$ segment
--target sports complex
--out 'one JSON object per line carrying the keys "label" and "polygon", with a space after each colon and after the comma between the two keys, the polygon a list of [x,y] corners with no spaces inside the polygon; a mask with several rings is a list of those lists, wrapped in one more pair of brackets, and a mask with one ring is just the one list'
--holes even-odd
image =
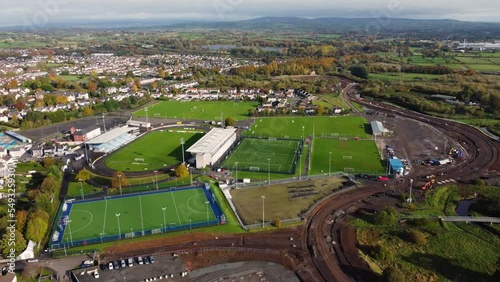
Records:
{"label": "sports complex", "polygon": [[192,187],[162,191],[158,191],[120,196],[106,197],[97,199],[73,201],[68,200],[61,206],[57,230],[53,230],[51,245],[53,249],[72,246],[78,246],[141,236],[194,228],[212,225],[223,224],[226,218],[221,211],[213,194],[209,184],[198,187]]}

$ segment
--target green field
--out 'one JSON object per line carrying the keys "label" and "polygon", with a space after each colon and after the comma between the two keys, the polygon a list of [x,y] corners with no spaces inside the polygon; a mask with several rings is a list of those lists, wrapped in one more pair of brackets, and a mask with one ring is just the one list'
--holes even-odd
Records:
{"label": "green field", "polygon": [[[212,101],[188,101],[184,102],[178,101],[163,101],[147,108],[147,115],[150,117],[165,118],[188,119],[216,121],[220,121],[222,111],[223,120],[228,117],[232,117],[237,120],[244,120],[249,118],[249,111],[259,105],[255,102],[234,102]],[[135,116],[146,116],[146,111],[143,109],[132,114]]]}
{"label": "green field", "polygon": [[263,139],[245,138],[230,156],[223,164],[224,168],[235,170],[237,161],[238,165],[238,170],[243,170],[265,172],[270,171],[274,173],[282,173],[293,174],[295,170],[295,164],[300,144],[300,141],[294,140],[275,140]]}
{"label": "green field", "polygon": [[334,134],[363,138],[370,138],[370,135],[365,132],[366,119],[361,117],[349,116],[328,116],[324,117],[286,117],[264,118],[256,118],[251,128],[242,134],[253,137],[266,137],[289,138],[293,138],[302,139],[302,131],[305,137],[313,135],[317,137],[326,136],[330,136]]}
{"label": "green field", "polygon": [[[206,205],[207,197],[200,188],[175,191],[115,198],[81,203],[73,203],[69,217],[70,222],[66,228],[62,238],[64,243],[79,240],[87,240],[100,237],[101,232],[106,234],[103,236],[115,236],[121,233],[122,235],[133,232],[140,232],[144,230],[160,229],[165,222],[167,230],[176,226],[194,224],[205,223],[216,219],[214,212]],[[163,207],[167,208],[163,214]]]}
{"label": "green field", "polygon": [[[384,166],[381,161],[379,152],[374,142],[372,141],[357,141],[353,140],[341,141],[337,140],[316,138],[313,143],[310,174],[327,174],[329,171],[334,172],[344,172],[346,167],[354,169],[354,173],[384,173]],[[330,166],[330,151],[331,153],[331,169]]]}
{"label": "green field", "polygon": [[369,75],[369,79],[376,79],[384,81],[412,81],[416,80],[419,81],[423,79],[434,80],[436,80],[442,76],[439,75],[429,74],[407,73],[370,73]]}
{"label": "green field", "polygon": [[184,150],[186,150],[204,135],[200,133],[186,133],[170,132],[161,130],[152,132],[111,154],[105,161],[105,165],[111,169],[123,171],[139,171],[159,169],[177,164],[182,161],[182,147],[180,141],[182,137],[185,141]]}
{"label": "green field", "polygon": [[306,210],[318,200],[330,194],[333,189],[341,186],[342,179],[337,177],[289,183],[276,185],[231,190],[232,198],[238,213],[245,224],[253,224],[262,222],[262,200],[261,196],[265,196],[264,204],[265,208],[265,221],[273,222],[277,219],[289,219],[299,217],[302,211]]}

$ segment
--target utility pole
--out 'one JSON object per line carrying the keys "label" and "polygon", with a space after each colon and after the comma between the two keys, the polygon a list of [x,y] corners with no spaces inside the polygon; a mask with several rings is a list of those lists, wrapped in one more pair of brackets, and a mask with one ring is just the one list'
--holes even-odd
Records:
{"label": "utility pole", "polygon": [[408,202],[411,203],[412,203],[412,187],[413,179],[410,179],[409,196]]}
{"label": "utility pole", "polygon": [[237,189],[238,181],[238,162],[235,162],[236,176],[235,182],[235,186]]}
{"label": "utility pole", "polygon": [[264,227],[265,223],[265,206],[264,202],[265,200],[265,196],[263,195],[261,196],[262,200],[262,227]]}
{"label": "utility pole", "polygon": [[103,113],[102,116],[103,122],[104,132],[106,132],[105,116]]}
{"label": "utility pole", "polygon": [[182,162],[184,165],[185,161],[184,146],[184,138],[181,138],[180,141],[182,148]]}

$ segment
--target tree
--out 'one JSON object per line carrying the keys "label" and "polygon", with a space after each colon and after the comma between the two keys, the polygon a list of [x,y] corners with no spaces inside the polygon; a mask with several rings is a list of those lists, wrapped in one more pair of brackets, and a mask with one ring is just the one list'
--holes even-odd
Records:
{"label": "tree", "polygon": [[39,217],[35,217],[34,219],[29,221],[26,230],[26,239],[34,241],[40,243],[44,237],[48,227],[48,220]]}
{"label": "tree", "polygon": [[235,126],[236,122],[234,118],[232,117],[227,117],[225,120],[225,126]]}
{"label": "tree", "polygon": [[84,168],[85,169],[80,170],[77,174],[75,178],[76,180],[81,181],[79,180],[85,181],[89,180],[91,177],[90,171]]}
{"label": "tree", "polygon": [[16,218],[16,228],[22,233],[24,230],[25,229],[28,217],[28,212],[24,210],[20,210],[16,212],[15,220]]}
{"label": "tree", "polygon": [[323,115],[325,113],[325,109],[323,105],[318,105],[317,108],[317,114],[319,115]]}
{"label": "tree", "polygon": [[410,241],[419,245],[426,245],[427,243],[427,239],[424,233],[417,229],[410,229],[407,234],[408,238]]}
{"label": "tree", "polygon": [[179,165],[178,165],[176,169],[175,168],[175,173],[177,177],[181,178],[185,178],[185,177],[189,176],[189,172],[185,164],[183,163]]}
{"label": "tree", "polygon": [[350,68],[351,75],[362,78],[367,79],[368,77],[368,72],[365,66],[363,65],[357,65]]}
{"label": "tree", "polygon": [[406,280],[405,275],[400,269],[393,266],[391,266],[383,270],[383,272],[382,281],[387,282],[405,282]]}
{"label": "tree", "polygon": [[126,176],[123,172],[119,171],[117,171],[113,174],[112,181],[112,187],[115,188],[119,188],[121,184],[121,187],[128,185],[128,181]]}
{"label": "tree", "polygon": [[16,255],[20,255],[26,248],[26,240],[23,235],[19,230],[14,230],[14,233],[11,233],[10,228],[2,237],[0,241],[0,251],[4,256],[8,256],[11,252],[10,251],[11,249],[15,249],[15,251]]}
{"label": "tree", "polygon": [[54,165],[55,161],[52,157],[47,157],[45,158],[44,158],[43,162],[43,166],[47,168],[48,168]]}
{"label": "tree", "polygon": [[83,116],[90,116],[94,114],[94,112],[91,107],[87,106],[83,108],[82,111]]}
{"label": "tree", "polygon": [[42,194],[36,198],[35,201],[35,208],[40,209],[44,211],[49,214],[52,213],[53,207],[51,200],[51,197],[53,197],[48,195],[48,194]]}
{"label": "tree", "polygon": [[132,90],[134,93],[138,92],[138,88],[136,84],[135,83],[132,87]]}
{"label": "tree", "polygon": [[60,169],[55,165],[54,165],[50,167],[47,172],[47,175],[52,175],[58,181],[60,181],[62,178],[62,174]]}
{"label": "tree", "polygon": [[43,181],[40,187],[41,192],[44,194],[52,196],[56,190],[59,184],[56,178],[57,177],[51,176],[53,175],[48,175]]}

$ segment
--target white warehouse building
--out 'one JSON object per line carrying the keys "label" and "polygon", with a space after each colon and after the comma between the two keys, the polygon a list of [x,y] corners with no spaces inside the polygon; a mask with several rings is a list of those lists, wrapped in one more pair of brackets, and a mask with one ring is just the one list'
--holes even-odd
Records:
{"label": "white warehouse building", "polygon": [[215,128],[210,131],[202,138],[189,148],[188,148],[187,152],[191,153],[196,159],[196,168],[203,168],[208,165],[212,165],[218,161],[231,147],[236,141],[237,137],[236,128]]}

